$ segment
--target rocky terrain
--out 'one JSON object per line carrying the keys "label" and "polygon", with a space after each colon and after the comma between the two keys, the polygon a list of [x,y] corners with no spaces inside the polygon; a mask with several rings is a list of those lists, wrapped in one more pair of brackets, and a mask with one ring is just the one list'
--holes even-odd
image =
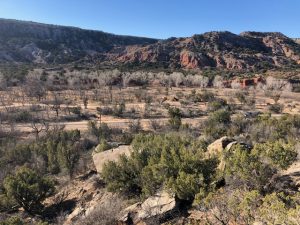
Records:
{"label": "rocky terrain", "polygon": [[180,69],[192,69],[215,68],[234,70],[242,70],[267,69],[277,67],[292,67],[300,64],[300,49],[299,40],[291,39],[280,33],[271,33],[245,32],[238,35],[228,32],[210,32],[185,38],[171,38],[164,40],[159,40],[148,38],[115,35],[98,31],[86,30],[77,28],[42,24],[31,22],[25,22],[12,20],[0,19],[0,63],[6,63],[8,62],[21,63],[54,64],[61,64],[79,61],[87,63],[96,62],[113,66],[148,67]]}
{"label": "rocky terrain", "polygon": [[[90,221],[101,218],[107,216],[111,216],[120,224],[139,224],[143,225],[152,224],[189,224],[193,221],[196,224],[205,224],[205,221],[209,219],[216,224],[220,224],[213,215],[213,210],[205,212],[191,208],[187,209],[182,208],[181,201],[172,194],[162,190],[147,198],[141,201],[130,201],[123,199],[120,195],[109,192],[105,189],[101,180],[101,170],[103,164],[112,161],[118,162],[120,159],[115,155],[125,153],[129,155],[130,146],[121,146],[121,147],[111,149],[103,152],[97,153],[97,147],[94,156],[100,156],[93,158],[94,167],[97,169],[97,173],[93,169],[86,174],[75,179],[68,185],[63,188],[54,196],[48,199],[46,203],[50,205],[54,203],[63,210],[67,210],[63,224],[80,224],[80,221]],[[224,155],[239,145],[248,148],[246,144],[235,140],[226,136],[216,140],[208,146],[208,157],[216,156],[220,158],[219,168],[224,172],[225,166]],[[276,176],[272,182],[276,182],[277,188],[287,191],[296,190],[299,188],[299,166],[300,162],[298,158],[288,169],[283,171]],[[93,214],[98,214],[101,209],[104,214],[94,218]]]}
{"label": "rocky terrain", "polygon": [[189,38],[179,38],[166,40],[142,47],[136,46],[128,46],[119,54],[111,58],[117,61],[125,63],[140,63],[144,64],[159,63],[166,67],[182,68],[191,69],[210,67],[217,68],[222,68],[232,70],[255,69],[277,67],[282,67],[286,65],[295,65],[300,63],[300,46],[292,40],[280,33],[268,33],[246,32],[238,35],[228,32],[209,32],[201,35],[195,35]]}

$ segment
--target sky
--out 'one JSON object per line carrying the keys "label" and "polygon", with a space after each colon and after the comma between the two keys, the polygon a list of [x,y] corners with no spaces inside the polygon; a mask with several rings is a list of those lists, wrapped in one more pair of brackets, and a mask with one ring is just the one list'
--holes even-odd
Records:
{"label": "sky", "polygon": [[210,31],[230,31],[237,34],[246,31],[274,31],[281,32],[290,37],[300,37],[300,0],[0,0],[0,18],[6,18],[31,21],[52,24],[72,26],[88,29],[99,30],[111,33],[158,38],[162,39],[172,37],[185,37]]}

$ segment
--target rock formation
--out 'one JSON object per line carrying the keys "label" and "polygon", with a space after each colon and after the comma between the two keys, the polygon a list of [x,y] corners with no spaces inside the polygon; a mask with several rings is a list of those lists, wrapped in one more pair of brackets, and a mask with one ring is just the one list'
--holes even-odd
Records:
{"label": "rock formation", "polygon": [[218,157],[220,161],[218,168],[221,170],[224,170],[226,165],[225,166],[225,162],[224,155],[225,157],[225,152],[231,151],[234,146],[236,145],[240,145],[244,147],[246,147],[246,149],[250,149],[250,148],[247,144],[236,141],[233,139],[229,138],[226,136],[224,136],[210,144],[207,149],[207,157]]}
{"label": "rock formation", "polygon": [[118,161],[120,156],[124,154],[128,156],[130,155],[131,151],[131,147],[127,145],[122,145],[120,146],[106,151],[100,152],[94,152],[93,155],[93,161],[95,166],[98,173],[101,173],[104,164],[110,161]]}
{"label": "rock formation", "polygon": [[0,63],[32,63],[45,65],[46,64],[62,64],[76,62],[80,62],[81,65],[98,63],[107,66],[126,66],[131,67],[146,68],[154,66],[155,68],[186,69],[193,69],[216,68],[232,70],[248,70],[295,66],[300,63],[300,47],[299,40],[291,39],[280,33],[245,32],[238,35],[228,32],[209,32],[202,34],[184,38],[171,38],[164,40],[126,36],[115,35],[98,31],[87,30],[71,27],[58,26],[29,22],[0,19]]}
{"label": "rock formation", "polygon": [[128,221],[132,221],[134,225],[135,224],[144,224],[147,220],[155,218],[158,219],[162,219],[167,216],[168,213],[170,213],[176,209],[176,202],[175,197],[171,195],[165,191],[160,191],[155,195],[148,198],[143,202],[140,202],[130,206],[124,210],[121,214],[119,221],[123,223],[124,224],[128,224]]}

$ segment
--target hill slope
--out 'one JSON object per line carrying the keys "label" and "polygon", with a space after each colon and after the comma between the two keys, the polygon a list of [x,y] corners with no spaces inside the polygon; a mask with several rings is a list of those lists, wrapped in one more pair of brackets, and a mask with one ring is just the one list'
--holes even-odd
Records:
{"label": "hill slope", "polygon": [[31,22],[18,21],[14,20],[0,19],[0,62],[24,62],[47,63],[65,63],[74,61],[82,58],[86,56],[91,56],[99,53],[108,52],[116,46],[122,46],[138,44],[147,44],[156,42],[157,40],[153,39],[128,36],[115,35],[99,31],[87,30],[71,27],[49,25]]}
{"label": "hill slope", "polygon": [[278,67],[288,67],[300,65],[300,44],[296,41],[287,37],[280,33],[271,33],[245,32],[238,35],[228,32],[210,32],[185,38],[170,38],[166,40],[159,40],[148,38],[115,35],[99,31],[87,30],[71,27],[49,25],[31,22],[27,22],[12,20],[0,19],[0,62],[19,63],[63,64],[73,62],[79,60],[83,62],[98,62],[110,65],[125,65],[143,67],[154,66],[168,68],[199,69],[208,67],[235,70],[247,70]]}
{"label": "hill slope", "polygon": [[274,67],[282,67],[300,64],[300,45],[289,38],[280,33],[268,33],[246,32],[238,35],[228,32],[209,32],[201,35],[197,35],[187,38],[178,38],[170,39],[152,44],[143,47],[137,46],[131,46],[123,47],[122,51],[111,60],[125,63],[146,64],[159,63],[167,67],[184,68],[191,69],[209,67],[223,68],[233,70],[254,69]]}

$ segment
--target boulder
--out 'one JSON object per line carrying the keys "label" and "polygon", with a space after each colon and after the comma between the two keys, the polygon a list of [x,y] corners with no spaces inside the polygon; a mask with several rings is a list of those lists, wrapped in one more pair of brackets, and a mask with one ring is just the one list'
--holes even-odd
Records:
{"label": "boulder", "polygon": [[170,195],[167,191],[161,191],[156,194],[155,195],[148,198],[142,203],[140,202],[130,206],[124,210],[121,214],[119,221],[124,224],[126,224],[131,221],[134,224],[142,224],[146,221],[155,218],[164,218],[175,210],[177,206],[176,202],[175,197],[174,195]]}
{"label": "boulder", "polygon": [[120,156],[124,154],[128,157],[131,153],[131,147],[128,145],[120,145],[122,146],[105,151],[97,153],[98,152],[94,152],[93,157],[93,161],[95,166],[98,173],[101,173],[103,168],[103,165],[108,162],[110,161],[114,161],[114,162],[118,161]]}
{"label": "boulder", "polygon": [[243,149],[250,150],[251,150],[251,146],[248,145],[244,143],[236,141],[225,136],[217,140],[208,146],[207,150],[207,157],[211,157],[216,156],[219,158],[220,162],[218,168],[219,169],[222,171],[224,171],[226,165],[225,164],[224,152],[227,152],[232,151],[233,147],[237,145],[239,145],[243,147]]}
{"label": "boulder", "polygon": [[221,154],[226,148],[230,143],[234,142],[234,140],[227,137],[227,136],[221,137],[223,138],[218,139],[212,143],[207,147],[209,157],[210,156],[215,156]]}

